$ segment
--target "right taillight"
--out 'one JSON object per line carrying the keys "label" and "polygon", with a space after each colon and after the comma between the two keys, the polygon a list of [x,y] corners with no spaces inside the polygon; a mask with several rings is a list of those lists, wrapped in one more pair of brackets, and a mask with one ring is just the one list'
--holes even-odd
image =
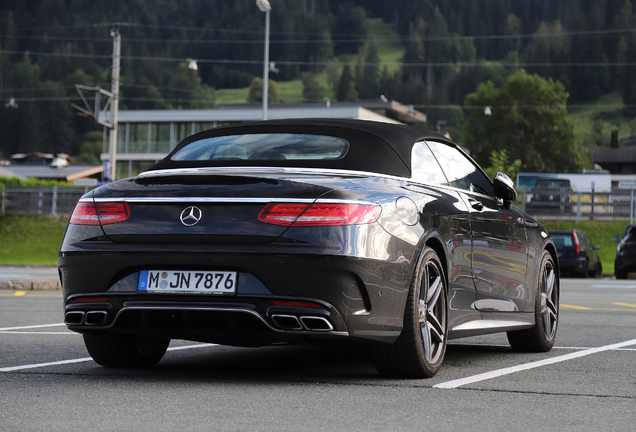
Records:
{"label": "right taillight", "polygon": [[69,221],[70,224],[87,225],[102,225],[122,222],[128,219],[130,215],[128,204],[124,202],[111,202],[89,203],[82,202],[77,204]]}
{"label": "right taillight", "polygon": [[335,226],[365,224],[374,223],[380,215],[381,211],[381,207],[376,204],[332,203],[315,203],[311,204],[301,203],[270,203],[263,208],[258,217],[261,222],[278,225],[289,226]]}
{"label": "right taillight", "polygon": [[573,234],[573,239],[575,247],[577,257],[580,256],[581,252],[580,243],[578,237],[574,231]]}

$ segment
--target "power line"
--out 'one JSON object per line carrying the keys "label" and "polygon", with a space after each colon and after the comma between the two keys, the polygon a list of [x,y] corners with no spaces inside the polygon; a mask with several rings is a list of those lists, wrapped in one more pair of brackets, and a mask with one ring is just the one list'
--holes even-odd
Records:
{"label": "power line", "polygon": [[[413,41],[434,42],[466,40],[486,40],[519,39],[538,37],[547,38],[562,36],[590,36],[619,35],[627,33],[636,33],[636,28],[616,29],[581,31],[550,32],[502,35],[486,35],[464,36],[457,35],[412,37],[380,38],[372,38],[322,39],[305,39],[271,40],[270,43],[277,44],[303,44],[312,43],[317,44],[340,43],[392,42],[409,42]],[[182,44],[241,44],[250,43],[259,44],[263,42],[259,39],[239,40],[162,39],[130,38],[123,38],[126,43],[159,43]],[[7,35],[7,38],[39,40],[50,40],[110,42],[110,38],[96,38],[61,36],[29,36]],[[311,35],[311,33],[283,32],[272,32],[272,34],[288,36]],[[237,30],[235,32],[241,33],[262,35],[262,32]],[[209,31],[222,32],[232,32],[232,30],[219,30],[209,29]]]}
{"label": "power line", "polygon": [[[362,66],[389,66],[412,67],[488,67],[494,66],[509,67],[598,67],[621,66],[636,66],[636,62],[561,62],[557,63],[547,62],[530,63],[526,62],[495,62],[417,62],[413,63],[393,62],[376,63],[358,62],[353,62]],[[36,52],[4,50],[0,50],[0,53],[15,55],[26,55],[60,57],[78,58],[111,59],[111,55],[68,53]],[[352,62],[330,61],[321,62],[277,60],[276,65],[325,66],[332,65],[339,66],[350,65]],[[197,59],[197,63],[224,64],[240,64],[245,65],[256,64],[261,65],[263,60],[238,60],[216,59]],[[126,60],[172,62],[187,62],[190,58],[158,57],[132,56],[122,56],[121,58]]]}

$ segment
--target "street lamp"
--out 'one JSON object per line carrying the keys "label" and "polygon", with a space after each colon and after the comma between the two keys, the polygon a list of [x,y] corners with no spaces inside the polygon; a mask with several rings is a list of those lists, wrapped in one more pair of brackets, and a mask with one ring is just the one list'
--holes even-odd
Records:
{"label": "street lamp", "polygon": [[268,0],[256,0],[256,3],[261,12],[266,13],[265,32],[265,47],[263,81],[263,120],[268,120],[268,86],[269,64],[269,45],[270,23],[270,16],[271,6]]}

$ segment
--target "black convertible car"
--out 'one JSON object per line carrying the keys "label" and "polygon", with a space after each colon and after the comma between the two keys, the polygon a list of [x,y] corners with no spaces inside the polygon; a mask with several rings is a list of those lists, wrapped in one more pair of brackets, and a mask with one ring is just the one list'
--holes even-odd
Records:
{"label": "black convertible car", "polygon": [[59,254],[59,272],[63,287],[65,322],[69,329],[82,333],[89,353],[97,363],[109,367],[140,367],[154,365],[162,358],[171,338],[240,346],[259,346],[284,343],[362,342],[370,345],[374,363],[381,374],[396,377],[431,377],[440,369],[449,339],[506,331],[512,348],[522,351],[549,351],[554,343],[559,315],[559,273],[556,247],[542,225],[513,206],[517,194],[510,179],[501,173],[492,181],[457,145],[442,136],[413,127],[355,120],[316,119],[255,122],[213,129],[184,139],[167,157],[139,176],[106,184],[83,196],[72,214]]}

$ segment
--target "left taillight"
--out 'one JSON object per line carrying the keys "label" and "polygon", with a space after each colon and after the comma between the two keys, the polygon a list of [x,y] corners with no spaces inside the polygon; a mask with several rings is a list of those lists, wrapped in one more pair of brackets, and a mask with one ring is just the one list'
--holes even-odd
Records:
{"label": "left taillight", "polygon": [[124,202],[110,202],[90,203],[80,202],[76,206],[68,223],[82,225],[102,225],[122,222],[127,220],[130,216],[128,204]]}
{"label": "left taillight", "polygon": [[380,215],[381,211],[381,206],[374,204],[334,203],[315,203],[311,204],[301,203],[270,203],[264,207],[260,213],[258,218],[261,222],[278,225],[289,226],[336,226],[366,224],[374,223]]}

